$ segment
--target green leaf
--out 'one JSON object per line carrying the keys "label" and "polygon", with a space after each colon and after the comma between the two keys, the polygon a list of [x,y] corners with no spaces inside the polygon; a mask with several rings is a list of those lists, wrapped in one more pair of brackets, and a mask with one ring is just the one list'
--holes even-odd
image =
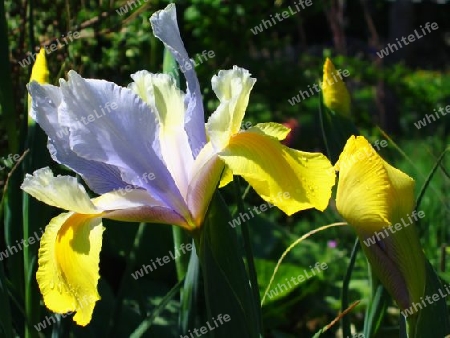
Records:
{"label": "green leaf", "polygon": [[[427,275],[425,292],[422,303],[427,304],[418,312],[417,316],[413,315],[407,317],[408,335],[409,338],[433,337],[444,337],[450,333],[449,313],[446,304],[446,297],[450,294],[448,286],[444,288],[430,263],[426,260],[426,271]],[[437,295],[437,300],[433,297]]]}
{"label": "green leaf", "polygon": [[195,325],[197,316],[197,307],[199,295],[201,274],[200,271],[200,263],[196,251],[195,246],[193,246],[187,271],[185,278],[183,289],[181,291],[181,299],[179,319],[179,324],[180,332],[186,332]]}
{"label": "green leaf", "polygon": [[364,323],[364,330],[363,332],[365,337],[371,337],[375,336],[380,326],[389,304],[391,298],[388,292],[375,276],[374,277],[372,273],[372,288],[373,290],[371,299],[368,307],[367,308],[366,315]]}
{"label": "green leaf", "polygon": [[254,299],[242,257],[240,246],[237,239],[236,230],[230,227],[228,223],[231,219],[231,214],[220,195],[217,191],[211,202],[208,214],[196,242],[199,247],[199,255],[203,273],[205,294],[208,318],[208,324],[215,326],[213,317],[229,315],[230,319],[209,332],[210,337],[218,338],[241,337],[260,337],[258,324],[260,316],[260,304]]}

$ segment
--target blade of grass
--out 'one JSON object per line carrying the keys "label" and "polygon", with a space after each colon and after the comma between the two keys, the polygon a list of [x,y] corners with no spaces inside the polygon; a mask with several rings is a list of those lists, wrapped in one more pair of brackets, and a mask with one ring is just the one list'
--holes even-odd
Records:
{"label": "blade of grass", "polygon": [[450,151],[450,147],[447,147],[440,155],[434,165],[427,177],[425,181],[420,190],[418,197],[416,201],[416,205],[415,209],[418,211],[423,197],[433,177],[441,163],[444,158],[445,154],[449,151]]}
{"label": "blade of grass", "polygon": [[261,306],[262,306],[267,295],[270,289],[277,271],[278,271],[279,267],[286,256],[293,248],[304,240],[308,238],[312,235],[323,230],[333,227],[347,225],[347,223],[345,222],[338,222],[323,226],[322,226],[316,229],[310,231],[299,238],[290,245],[283,253],[279,259],[276,265],[267,287],[264,293],[264,295],[261,302]]}

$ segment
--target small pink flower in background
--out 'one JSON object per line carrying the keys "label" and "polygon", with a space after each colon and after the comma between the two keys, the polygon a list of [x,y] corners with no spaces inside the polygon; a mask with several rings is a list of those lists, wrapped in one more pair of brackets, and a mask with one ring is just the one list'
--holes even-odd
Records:
{"label": "small pink flower in background", "polygon": [[337,246],[337,241],[335,240],[330,240],[327,242],[327,246],[330,248],[336,248]]}

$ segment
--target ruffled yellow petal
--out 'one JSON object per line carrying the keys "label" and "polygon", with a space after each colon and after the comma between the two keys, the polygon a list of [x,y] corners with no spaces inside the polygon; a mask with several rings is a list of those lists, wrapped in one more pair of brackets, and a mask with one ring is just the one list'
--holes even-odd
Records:
{"label": "ruffled yellow petal", "polygon": [[99,278],[99,258],[102,242],[102,233],[104,229],[98,215],[83,215],[72,213],[64,213],[52,219],[46,229],[41,241],[38,263],[39,267],[36,275],[39,287],[43,296],[45,305],[52,311],[59,313],[76,312],[73,320],[80,325],[86,325],[90,322],[96,301],[100,299],[97,289],[97,285]]}
{"label": "ruffled yellow petal", "polygon": [[324,65],[323,70],[323,78],[322,89],[324,105],[331,110],[339,113],[346,116],[350,115],[350,95],[345,84],[342,79],[340,75],[336,70],[333,64],[329,58],[327,58]]}
{"label": "ruffled yellow petal", "polygon": [[247,70],[234,66],[232,70],[223,70],[219,71],[218,75],[213,77],[212,82],[213,89],[216,95],[220,99],[220,104],[216,111],[211,115],[206,125],[208,136],[214,147],[218,152],[226,146],[230,139],[234,134],[238,133],[248,104],[250,92],[256,80],[250,77],[250,73]]}
{"label": "ruffled yellow petal", "polygon": [[247,181],[264,200],[273,204],[289,215],[301,210],[312,208],[323,210],[327,207],[331,194],[331,189],[335,181],[335,172],[329,161],[323,154],[303,152],[291,149],[279,143],[278,139],[266,135],[257,128],[251,128],[232,137],[229,144],[219,155],[232,171],[234,175],[240,175]]}
{"label": "ruffled yellow petal", "polygon": [[97,209],[91,201],[84,187],[78,183],[76,177],[66,176],[59,176],[55,177],[50,169],[47,167],[35,171],[33,175],[27,174],[21,186],[23,190],[37,199],[49,205],[83,214],[99,214],[103,211]]}

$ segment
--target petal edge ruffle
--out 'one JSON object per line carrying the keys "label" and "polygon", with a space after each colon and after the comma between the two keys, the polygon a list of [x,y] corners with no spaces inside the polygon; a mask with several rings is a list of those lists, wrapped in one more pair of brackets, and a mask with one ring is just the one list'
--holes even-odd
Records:
{"label": "petal edge ruffle", "polygon": [[71,213],[63,213],[52,219],[42,236],[38,262],[39,266],[36,275],[39,287],[43,296],[45,305],[51,310],[58,313],[76,312],[73,320],[78,324],[84,326],[90,322],[96,301],[100,299],[97,289],[97,285],[99,278],[99,258],[102,242],[103,227],[100,219],[94,215],[83,215]]}

